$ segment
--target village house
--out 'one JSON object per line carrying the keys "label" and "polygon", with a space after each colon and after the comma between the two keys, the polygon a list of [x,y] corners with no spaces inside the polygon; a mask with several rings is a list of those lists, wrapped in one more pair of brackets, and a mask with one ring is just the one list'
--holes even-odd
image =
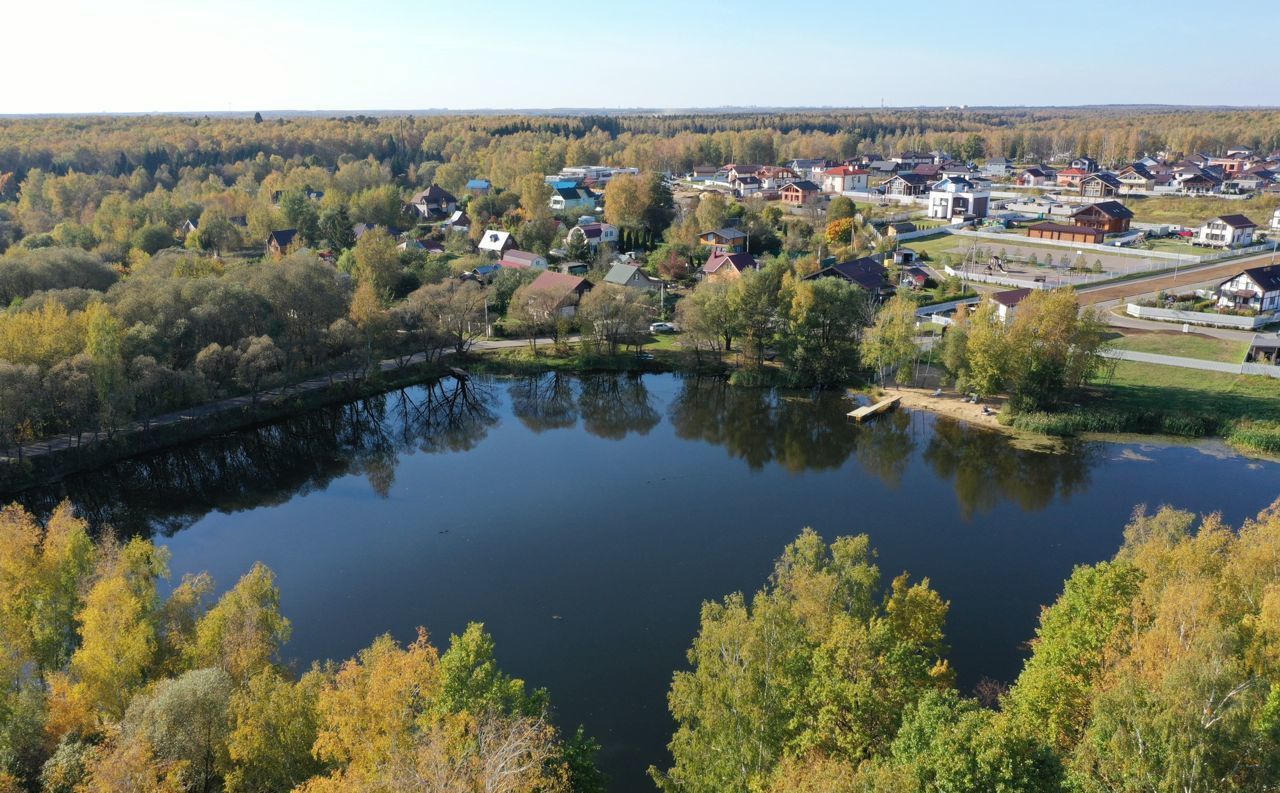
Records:
{"label": "village house", "polygon": [[748,245],[748,235],[739,229],[733,228],[722,228],[717,230],[704,232],[699,235],[700,244],[711,248],[714,252],[729,253],[741,253],[746,252]]}
{"label": "village house", "polygon": [[1070,163],[1071,168],[1080,170],[1086,173],[1092,173],[1099,170],[1099,166],[1096,160],[1087,156],[1083,156],[1073,159]]}
{"label": "village house", "polygon": [[966,163],[953,161],[941,164],[939,172],[943,177],[961,177],[971,179],[977,175],[976,169]]}
{"label": "village house", "polygon": [[762,189],[762,185],[760,179],[753,175],[733,176],[730,185],[739,197],[748,197],[759,193]]}
{"label": "village house", "polygon": [[1012,174],[1013,164],[1009,159],[1002,157],[995,157],[989,159],[983,164],[981,173],[985,176],[995,179],[1002,179],[1006,178]]}
{"label": "village house", "polygon": [[477,247],[480,252],[500,256],[509,250],[515,248],[515,241],[509,232],[500,230],[486,229]]}
{"label": "village house", "polygon": [[617,227],[607,223],[597,222],[589,222],[587,223],[580,223],[570,230],[566,238],[567,244],[577,240],[585,243],[592,251],[596,250],[600,244],[616,245],[619,239]]}
{"label": "village house", "polygon": [[741,277],[741,273],[749,269],[759,269],[756,260],[749,254],[744,252],[736,253],[714,252],[698,272],[697,277],[702,280],[709,282],[722,282],[726,283],[734,281]]}
{"label": "village house", "polygon": [[557,183],[553,188],[553,192],[549,200],[549,209],[557,212],[579,210],[594,210],[597,200],[597,195],[587,187],[581,186],[569,186],[565,183]]}
{"label": "village house", "polygon": [[912,172],[905,172],[894,175],[884,182],[883,188],[886,195],[903,196],[920,196],[928,192],[930,182],[926,176]]}
{"label": "village house", "polygon": [[746,177],[755,177],[761,166],[754,164],[728,164],[722,169],[726,175],[726,181],[731,183],[738,179]]}
{"label": "village house", "polygon": [[767,190],[779,190],[787,184],[798,180],[799,176],[790,168],[783,166],[763,166],[754,174],[760,180],[762,189]]}
{"label": "village house", "polygon": [[1089,175],[1089,171],[1075,167],[1069,167],[1058,172],[1056,176],[1056,186],[1072,189],[1079,189],[1081,180],[1085,177]]}
{"label": "village house", "polygon": [[822,188],[825,193],[842,193],[851,191],[866,192],[868,185],[868,171],[848,166],[841,166],[824,170],[822,174]]}
{"label": "village house", "polygon": [[826,161],[822,159],[810,159],[796,159],[788,163],[788,167],[799,177],[809,178],[813,176],[815,169],[820,170],[826,165]]}
{"label": "village house", "polygon": [[787,204],[795,206],[802,206],[818,199],[821,192],[819,186],[808,180],[800,180],[791,182],[783,186],[779,191],[781,200]]}
{"label": "village house", "polygon": [[1155,178],[1146,165],[1140,162],[1136,162],[1118,171],[1115,177],[1121,186],[1121,192],[1152,191],[1155,186]]}
{"label": "village house", "polygon": [[880,256],[870,256],[831,265],[805,277],[804,280],[816,280],[826,278],[838,278],[857,285],[882,300],[892,296],[895,289],[888,279],[888,271],[884,266]]}
{"label": "village house", "polygon": [[551,311],[567,318],[575,316],[582,297],[594,287],[585,277],[545,270],[526,288],[531,292],[540,292],[550,296]]}
{"label": "village house", "polygon": [[934,156],[915,152],[904,152],[889,158],[892,161],[903,167],[910,169],[923,164],[934,164]]}
{"label": "village house", "polygon": [[268,252],[275,256],[280,256],[288,252],[289,248],[294,244],[297,239],[297,229],[284,229],[270,232],[267,238],[266,245]]}
{"label": "village house", "polygon": [[1232,214],[1219,216],[1209,220],[1197,230],[1195,241],[1202,245],[1225,248],[1246,247],[1252,244],[1257,224],[1242,214]]}
{"label": "village house", "polygon": [[908,221],[904,221],[887,224],[883,231],[884,236],[891,238],[895,238],[901,235],[917,232],[918,228],[916,224]]}
{"label": "village house", "polygon": [[1106,234],[1121,233],[1128,231],[1134,213],[1118,201],[1110,200],[1084,206],[1074,211],[1071,216],[1073,224],[1099,230]]}
{"label": "village house", "polygon": [[1273,264],[1261,267],[1249,268],[1221,283],[1217,289],[1219,306],[1224,308],[1251,309],[1260,313],[1280,312],[1280,265]]}
{"label": "village house", "polygon": [[1275,231],[1280,231],[1280,208],[1277,208],[1272,217],[1270,224],[1270,228]]}
{"label": "village house", "polygon": [[990,298],[996,306],[996,316],[1001,322],[1006,323],[1011,322],[1018,305],[1030,295],[1033,290],[1027,287],[1002,291],[991,294]]}
{"label": "village house", "polygon": [[526,269],[530,268],[541,269],[546,269],[548,265],[547,259],[535,253],[522,251],[514,249],[510,249],[504,252],[499,262],[501,266],[514,269]]}
{"label": "village house", "polygon": [[932,186],[929,193],[928,217],[953,221],[964,219],[982,218],[987,216],[990,195],[988,191],[978,189],[968,180],[961,177],[945,178]]}
{"label": "village house", "polygon": [[435,184],[431,184],[428,188],[413,195],[410,199],[406,207],[409,213],[417,215],[423,219],[431,220],[446,217],[457,209],[457,200],[452,194]]}
{"label": "village house", "polygon": [[1122,185],[1113,174],[1106,172],[1096,172],[1083,177],[1079,184],[1080,195],[1085,198],[1110,198],[1119,194]]}
{"label": "village house", "polygon": [[1030,166],[1022,172],[1018,178],[1018,184],[1027,187],[1040,187],[1048,184],[1056,179],[1056,172],[1044,166]]}
{"label": "village house", "polygon": [[604,282],[630,288],[635,288],[650,291],[659,291],[664,283],[659,279],[649,276],[639,265],[620,263],[612,266],[604,278]]}
{"label": "village house", "polygon": [[1068,225],[1051,222],[1045,222],[1030,226],[1027,230],[1027,237],[1033,239],[1044,239],[1064,241],[1078,243],[1103,244],[1105,234],[1100,230],[1084,226]]}
{"label": "village house", "polygon": [[719,169],[715,166],[707,165],[694,166],[686,177],[688,181],[699,182],[709,181],[714,179]]}
{"label": "village house", "polygon": [[490,182],[485,179],[470,179],[466,185],[466,189],[470,194],[479,196],[486,195],[491,191],[492,187]]}
{"label": "village house", "polygon": [[455,210],[443,224],[443,228],[447,231],[467,232],[470,230],[471,222],[468,216],[461,210]]}

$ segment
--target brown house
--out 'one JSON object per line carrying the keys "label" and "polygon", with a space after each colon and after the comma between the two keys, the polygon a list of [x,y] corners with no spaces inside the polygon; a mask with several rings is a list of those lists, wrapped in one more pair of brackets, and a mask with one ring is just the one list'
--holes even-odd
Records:
{"label": "brown house", "polygon": [[787,184],[781,188],[780,193],[781,200],[785,203],[792,205],[799,206],[806,204],[818,198],[821,192],[819,186],[808,180],[802,180]]}
{"label": "brown house", "polygon": [[741,253],[747,251],[748,241],[748,234],[736,228],[723,228],[721,229],[700,233],[699,238],[700,244],[710,247],[714,252],[735,253]]}
{"label": "brown house", "polygon": [[1034,238],[1093,244],[1102,244],[1104,240],[1104,232],[1098,229],[1077,225],[1067,225],[1050,222],[1045,222],[1030,226],[1027,230],[1027,238]]}
{"label": "brown house", "polygon": [[266,245],[268,252],[274,256],[281,256],[285,254],[297,238],[297,233],[296,229],[286,229],[269,232]]}
{"label": "brown house", "polygon": [[1083,226],[1106,233],[1122,233],[1128,231],[1134,213],[1118,201],[1111,200],[1085,206],[1077,210],[1072,214],[1071,219],[1075,225]]}
{"label": "brown house", "polygon": [[1096,172],[1084,177],[1080,180],[1079,189],[1082,197],[1099,198],[1115,197],[1123,185],[1114,175],[1104,172]]}
{"label": "brown house", "polygon": [[712,254],[700,271],[701,278],[707,282],[719,282],[730,283],[739,279],[742,272],[748,269],[758,269],[758,262],[748,253],[727,253],[717,252]]}
{"label": "brown house", "polygon": [[541,273],[527,288],[530,292],[538,292],[548,295],[554,307],[552,310],[566,317],[575,316],[580,299],[594,287],[586,278],[548,270]]}

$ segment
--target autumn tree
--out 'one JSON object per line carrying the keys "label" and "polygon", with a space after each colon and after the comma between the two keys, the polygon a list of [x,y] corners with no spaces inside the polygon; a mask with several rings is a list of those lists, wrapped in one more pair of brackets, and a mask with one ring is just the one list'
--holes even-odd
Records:
{"label": "autumn tree", "polygon": [[[916,359],[920,353],[916,340],[916,304],[906,293],[899,293],[882,306],[876,316],[874,325],[867,332],[863,350],[864,359],[877,370],[882,383]],[[905,378],[897,377],[899,384]]]}

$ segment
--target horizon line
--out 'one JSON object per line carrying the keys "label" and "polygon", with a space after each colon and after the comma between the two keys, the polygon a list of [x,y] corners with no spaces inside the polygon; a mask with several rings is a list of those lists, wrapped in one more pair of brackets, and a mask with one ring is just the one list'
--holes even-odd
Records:
{"label": "horizon line", "polygon": [[0,119],[114,117],[158,117],[251,116],[257,113],[275,118],[306,116],[343,116],[356,115],[399,116],[420,114],[439,115],[629,115],[642,114],[671,115],[719,115],[791,112],[814,113],[826,112],[977,111],[1125,109],[1147,110],[1164,109],[1202,111],[1266,112],[1280,110],[1280,105],[1183,104],[1169,103],[1097,103],[1091,104],[940,105],[741,105],[667,107],[636,105],[605,107],[578,106],[453,108],[447,107],[403,108],[325,108],[313,109],[291,108],[204,110],[108,110],[87,111],[0,112]]}

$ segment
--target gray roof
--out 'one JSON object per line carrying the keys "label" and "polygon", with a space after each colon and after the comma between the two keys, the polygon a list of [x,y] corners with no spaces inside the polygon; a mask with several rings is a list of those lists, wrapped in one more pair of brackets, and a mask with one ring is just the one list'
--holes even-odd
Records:
{"label": "gray roof", "polygon": [[607,283],[611,283],[621,285],[626,285],[634,275],[641,268],[637,265],[619,264],[615,264],[611,268],[603,280]]}

